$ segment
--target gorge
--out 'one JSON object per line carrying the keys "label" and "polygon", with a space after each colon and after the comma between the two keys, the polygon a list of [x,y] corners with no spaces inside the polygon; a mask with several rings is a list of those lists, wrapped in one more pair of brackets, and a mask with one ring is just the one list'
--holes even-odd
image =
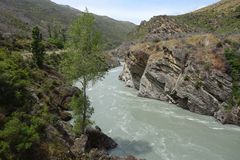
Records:
{"label": "gorge", "polygon": [[[92,1],[89,8],[90,13],[86,7],[85,12],[78,10],[83,1],[77,0],[65,1],[61,0],[0,0],[0,156],[0,160],[141,160],[238,160],[240,156],[240,11],[240,0],[207,0],[198,4],[195,0],[180,1],[176,0],[167,1],[147,0],[140,4],[138,0],[133,1],[121,0],[111,1],[111,8],[108,1]],[[142,15],[151,11],[146,8],[156,3],[161,7],[165,3],[169,4],[164,8],[172,8],[175,1],[179,11],[189,4],[200,7],[202,3],[207,5],[211,2],[215,4],[181,15],[160,15],[159,9],[154,8],[150,20],[146,21],[139,15],[139,25],[126,21],[121,21],[114,13],[103,16],[98,13],[92,13],[91,5],[95,5],[98,10],[115,12],[115,7],[123,9],[127,13],[120,12],[121,16],[137,18],[128,7],[136,7]]]}
{"label": "gorge", "polygon": [[93,118],[97,125],[101,126],[102,130],[114,139],[118,143],[118,147],[110,153],[116,155],[133,155],[137,157],[152,160],[208,160],[218,159],[221,160],[235,160],[239,158],[238,146],[240,142],[240,131],[239,127],[230,125],[223,125],[219,123],[212,117],[199,115],[179,108],[174,105],[159,101],[138,97],[137,96],[137,91],[133,89],[125,87],[124,83],[118,80],[118,76],[122,70],[122,66],[109,71],[104,80],[89,88],[88,93],[95,109],[95,112]]}

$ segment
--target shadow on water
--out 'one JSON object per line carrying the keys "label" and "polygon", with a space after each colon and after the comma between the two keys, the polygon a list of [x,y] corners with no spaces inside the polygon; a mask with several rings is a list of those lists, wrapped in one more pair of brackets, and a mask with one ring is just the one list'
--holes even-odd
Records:
{"label": "shadow on water", "polygon": [[137,156],[141,154],[142,155],[151,152],[153,148],[152,147],[149,142],[141,140],[133,140],[131,141],[126,139],[118,138],[114,138],[114,140],[118,143],[118,147],[110,152],[110,154],[118,156],[122,156],[129,155]]}

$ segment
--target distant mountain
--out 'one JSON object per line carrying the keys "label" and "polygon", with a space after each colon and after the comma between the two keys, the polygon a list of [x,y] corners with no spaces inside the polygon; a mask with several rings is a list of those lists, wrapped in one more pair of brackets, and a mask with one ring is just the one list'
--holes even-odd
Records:
{"label": "distant mountain", "polygon": [[[63,5],[59,5],[49,0],[0,0],[0,32],[5,33],[13,33],[25,37],[30,37],[32,27],[39,26],[43,32],[46,37],[47,33],[47,29],[48,25],[52,25],[55,24],[59,25],[63,28],[67,28],[76,16],[80,15],[82,11]],[[108,44],[108,47],[112,48],[119,44],[126,39],[127,35],[135,26],[135,24],[128,22],[124,22],[115,20],[108,17],[95,15],[97,28],[102,32],[105,39]]]}

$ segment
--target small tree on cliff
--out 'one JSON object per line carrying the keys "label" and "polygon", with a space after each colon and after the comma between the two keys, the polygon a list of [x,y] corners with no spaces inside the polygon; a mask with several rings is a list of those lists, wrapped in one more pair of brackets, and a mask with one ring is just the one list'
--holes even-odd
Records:
{"label": "small tree on cliff", "polygon": [[44,47],[42,43],[42,34],[41,34],[39,29],[38,27],[34,27],[32,31],[32,40],[31,49],[33,54],[33,58],[34,62],[39,66],[37,67],[42,67],[44,58]]}
{"label": "small tree on cliff", "polygon": [[106,72],[106,65],[104,57],[102,53],[102,48],[101,37],[99,33],[94,30],[94,19],[93,15],[86,10],[83,14],[76,19],[70,28],[70,32],[69,47],[66,54],[61,66],[62,71],[70,81],[77,80],[81,83],[82,88],[82,92],[77,96],[73,100],[72,104],[76,119],[74,128],[79,132],[81,131],[83,132],[86,126],[91,123],[90,118],[93,112],[93,108],[90,106],[90,102],[87,95],[86,91],[88,86],[90,82],[94,82],[97,80],[102,78]]}

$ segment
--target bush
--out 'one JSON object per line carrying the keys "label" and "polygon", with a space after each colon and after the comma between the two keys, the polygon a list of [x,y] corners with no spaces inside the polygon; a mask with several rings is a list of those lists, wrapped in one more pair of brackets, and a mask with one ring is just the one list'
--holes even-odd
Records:
{"label": "bush", "polygon": [[[231,106],[238,105],[240,105],[240,54],[238,50],[237,52],[238,47],[237,48],[233,47],[234,48],[229,48],[225,50],[225,56],[230,66],[231,71],[230,72],[231,75],[233,80],[233,89],[232,93],[231,100],[230,99]],[[234,46],[238,46],[239,45],[234,44]]]}
{"label": "bush", "polygon": [[17,107],[22,106],[28,101],[29,95],[27,91],[26,92],[26,87],[31,83],[30,72],[28,65],[23,62],[23,60],[22,56],[18,53],[11,53],[11,54],[4,51],[0,51],[0,89],[0,102],[1,110],[3,110],[7,112],[10,112],[17,108]]}
{"label": "bush", "polygon": [[64,47],[64,41],[60,39],[58,39],[50,38],[49,40],[48,38],[48,43],[50,43],[50,44],[55,46],[59,49],[63,49]]}
{"label": "bush", "polygon": [[40,134],[39,134],[42,129],[44,125],[44,121],[40,118],[36,116],[27,115],[27,114],[20,112],[15,112],[9,119],[7,123],[5,124],[4,129],[0,131],[0,157],[4,159],[24,159],[20,157],[26,156],[25,154],[32,149],[32,147],[40,142]]}

